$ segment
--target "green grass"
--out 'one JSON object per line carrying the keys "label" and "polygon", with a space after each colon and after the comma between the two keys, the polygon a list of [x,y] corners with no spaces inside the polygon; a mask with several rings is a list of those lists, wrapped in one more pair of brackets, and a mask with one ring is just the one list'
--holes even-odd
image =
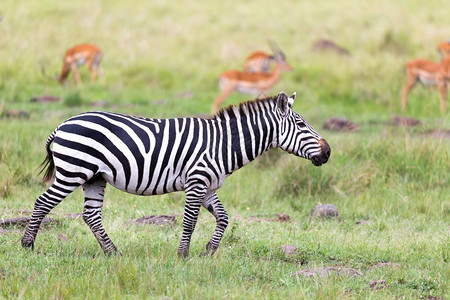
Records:
{"label": "green grass", "polygon": [[[449,140],[428,135],[429,130],[450,130],[449,113],[440,113],[438,91],[418,86],[411,92],[405,116],[421,119],[421,125],[409,128],[388,125],[393,115],[400,115],[400,92],[405,79],[403,70],[405,61],[418,57],[437,61],[436,45],[449,37],[450,21],[442,1],[417,2],[412,0],[393,1],[336,1],[227,2],[189,1],[175,2],[138,0],[131,5],[117,1],[25,2],[6,0],[0,9],[0,115],[11,109],[27,110],[30,119],[0,118],[0,218],[28,216],[35,200],[45,189],[36,171],[45,156],[44,143],[51,131],[65,119],[80,112],[96,109],[91,103],[106,100],[105,110],[155,117],[167,117],[209,114],[213,100],[218,94],[218,75],[224,70],[242,68],[245,57],[253,50],[270,51],[266,41],[271,37],[281,46],[294,70],[284,74],[272,91],[298,92],[294,106],[328,141],[332,149],[330,161],[319,168],[304,160],[273,150],[228,178],[218,193],[230,216],[230,223],[217,254],[211,258],[200,255],[214,230],[214,218],[203,209],[192,240],[190,257],[185,260],[177,258],[176,251],[182,233],[183,193],[141,198],[107,187],[103,216],[106,230],[121,252],[121,256],[105,256],[86,224],[80,219],[67,219],[65,214],[82,212],[83,196],[81,189],[76,191],[50,213],[59,223],[43,229],[38,235],[33,253],[20,247],[21,231],[0,232],[0,298],[95,298],[130,299],[141,298],[272,299],[289,298],[320,299],[449,298],[450,188]],[[84,85],[78,89],[70,78],[67,87],[61,87],[51,78],[59,71],[65,49],[80,42],[94,42],[104,50],[105,85],[88,83],[88,71],[81,69]],[[291,275],[299,269],[338,266],[358,269],[364,275],[356,277],[334,274],[325,278],[307,278]],[[130,225],[129,220],[157,214],[175,214],[179,223],[172,227]],[[331,116],[346,117],[361,127],[358,132],[342,133],[323,130],[320,126]],[[350,51],[352,57],[346,58],[329,52],[313,53],[310,46],[319,38],[330,38]],[[337,206],[342,216],[341,220],[315,220],[310,218],[311,209],[319,203],[331,203]],[[258,221],[248,217],[273,218],[275,213],[287,213],[292,221],[286,223]],[[59,103],[29,103],[37,95],[54,95],[64,99]],[[282,252],[281,245],[294,244],[300,252],[291,258]],[[250,97],[234,93],[225,103],[238,103]],[[375,280],[386,280],[383,288],[375,290],[368,285]],[[398,263],[400,267],[373,268],[380,262]]]}

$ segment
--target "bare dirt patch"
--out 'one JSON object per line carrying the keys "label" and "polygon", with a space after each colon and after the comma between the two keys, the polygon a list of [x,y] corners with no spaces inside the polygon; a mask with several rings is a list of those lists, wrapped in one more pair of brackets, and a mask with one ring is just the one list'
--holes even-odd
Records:
{"label": "bare dirt patch", "polygon": [[332,204],[321,204],[314,207],[311,212],[311,217],[315,217],[322,218],[322,217],[329,218],[333,218],[340,217],[340,214],[336,206]]}
{"label": "bare dirt patch", "polygon": [[334,131],[350,132],[359,130],[359,127],[347,119],[343,118],[335,117],[333,117],[326,120],[323,126],[324,129]]}
{"label": "bare dirt patch", "polygon": [[28,119],[30,116],[29,112],[28,112],[24,110],[13,109],[9,109],[5,111],[4,111],[1,116],[7,118],[26,119]]}
{"label": "bare dirt patch", "polygon": [[61,97],[49,95],[40,95],[42,96],[37,96],[30,99],[30,102],[34,102],[45,103],[57,102],[61,101]]}
{"label": "bare dirt patch", "polygon": [[307,269],[301,270],[293,273],[292,275],[299,276],[308,277],[312,277],[316,276],[321,277],[326,277],[334,273],[343,276],[361,276],[364,274],[363,273],[356,269],[339,266],[335,266],[333,267],[326,267]]}
{"label": "bare dirt patch", "polygon": [[58,236],[58,240],[60,240],[62,242],[66,242],[70,239],[64,234],[60,233]]}
{"label": "bare dirt patch", "polygon": [[436,130],[431,130],[424,135],[427,135],[436,138],[441,138],[450,139],[450,130],[440,129],[434,129]]}
{"label": "bare dirt patch", "polygon": [[156,225],[169,226],[173,226],[177,224],[176,217],[173,215],[161,215],[157,216],[146,216],[136,219],[130,221],[130,223],[144,225],[149,225],[147,224]]}
{"label": "bare dirt patch", "polygon": [[281,248],[284,254],[289,257],[292,257],[300,254],[297,247],[293,245],[282,245]]}
{"label": "bare dirt patch", "polygon": [[370,282],[369,286],[374,290],[382,289],[386,287],[386,281],[384,280],[378,280]]}
{"label": "bare dirt patch", "polygon": [[250,221],[261,222],[288,222],[290,221],[290,217],[289,215],[284,213],[279,213],[281,214],[275,214],[276,217],[274,218],[265,218],[253,216],[252,216],[246,219]]}
{"label": "bare dirt patch", "polygon": [[[16,217],[18,218],[13,218],[0,220],[0,227],[5,229],[22,228],[26,228],[29,223],[31,219],[31,217]],[[57,225],[58,223],[59,222],[51,218],[44,218],[41,223],[41,227],[51,225]]]}
{"label": "bare dirt patch", "polygon": [[404,126],[408,127],[417,126],[421,124],[420,120],[412,118],[410,118],[402,116],[393,116],[391,120],[388,124],[396,126]]}
{"label": "bare dirt patch", "polygon": [[346,49],[339,45],[333,41],[328,39],[319,39],[313,44],[312,49],[313,52],[318,52],[329,51],[334,52],[340,55],[345,56],[350,56],[350,52]]}

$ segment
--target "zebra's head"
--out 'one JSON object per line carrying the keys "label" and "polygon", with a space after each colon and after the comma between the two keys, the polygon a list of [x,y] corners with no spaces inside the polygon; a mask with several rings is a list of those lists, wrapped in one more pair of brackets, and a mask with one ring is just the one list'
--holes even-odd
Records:
{"label": "zebra's head", "polygon": [[315,166],[319,166],[327,162],[330,156],[330,148],[326,140],[321,137],[306,120],[292,109],[296,93],[293,93],[291,97],[288,97],[284,92],[280,92],[276,100],[276,107],[281,119],[281,123],[277,146],[287,152],[310,160]]}

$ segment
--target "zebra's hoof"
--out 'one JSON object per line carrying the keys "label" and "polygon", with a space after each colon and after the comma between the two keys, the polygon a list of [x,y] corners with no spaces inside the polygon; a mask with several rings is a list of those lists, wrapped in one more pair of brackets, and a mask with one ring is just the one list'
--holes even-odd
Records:
{"label": "zebra's hoof", "polygon": [[201,253],[200,255],[203,256],[213,256],[218,248],[218,247],[213,246],[209,241],[206,245],[206,251]]}
{"label": "zebra's hoof", "polygon": [[215,246],[210,242],[209,241],[206,245],[206,252],[208,252],[212,255],[213,254],[217,251],[218,247],[219,246]]}
{"label": "zebra's hoof", "polygon": [[188,258],[189,254],[187,250],[182,250],[184,251],[178,250],[177,253],[178,257],[185,259]]}
{"label": "zebra's hoof", "polygon": [[107,256],[111,256],[115,255],[118,256],[123,256],[123,254],[114,247],[115,248],[109,249],[104,250],[105,255]]}
{"label": "zebra's hoof", "polygon": [[201,258],[202,257],[213,256],[215,252],[213,251],[207,250],[205,251],[200,253]]}
{"label": "zebra's hoof", "polygon": [[21,240],[21,244],[23,248],[31,250],[31,251],[34,250],[34,241],[31,241],[23,239]]}

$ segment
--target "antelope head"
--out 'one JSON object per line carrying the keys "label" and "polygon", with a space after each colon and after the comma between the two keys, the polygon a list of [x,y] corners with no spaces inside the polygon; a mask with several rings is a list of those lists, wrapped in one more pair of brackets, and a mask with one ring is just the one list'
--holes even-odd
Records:
{"label": "antelope head", "polygon": [[269,45],[274,54],[274,59],[277,64],[281,66],[283,70],[290,71],[292,70],[292,67],[287,63],[285,55],[281,49],[273,40],[269,40]]}

